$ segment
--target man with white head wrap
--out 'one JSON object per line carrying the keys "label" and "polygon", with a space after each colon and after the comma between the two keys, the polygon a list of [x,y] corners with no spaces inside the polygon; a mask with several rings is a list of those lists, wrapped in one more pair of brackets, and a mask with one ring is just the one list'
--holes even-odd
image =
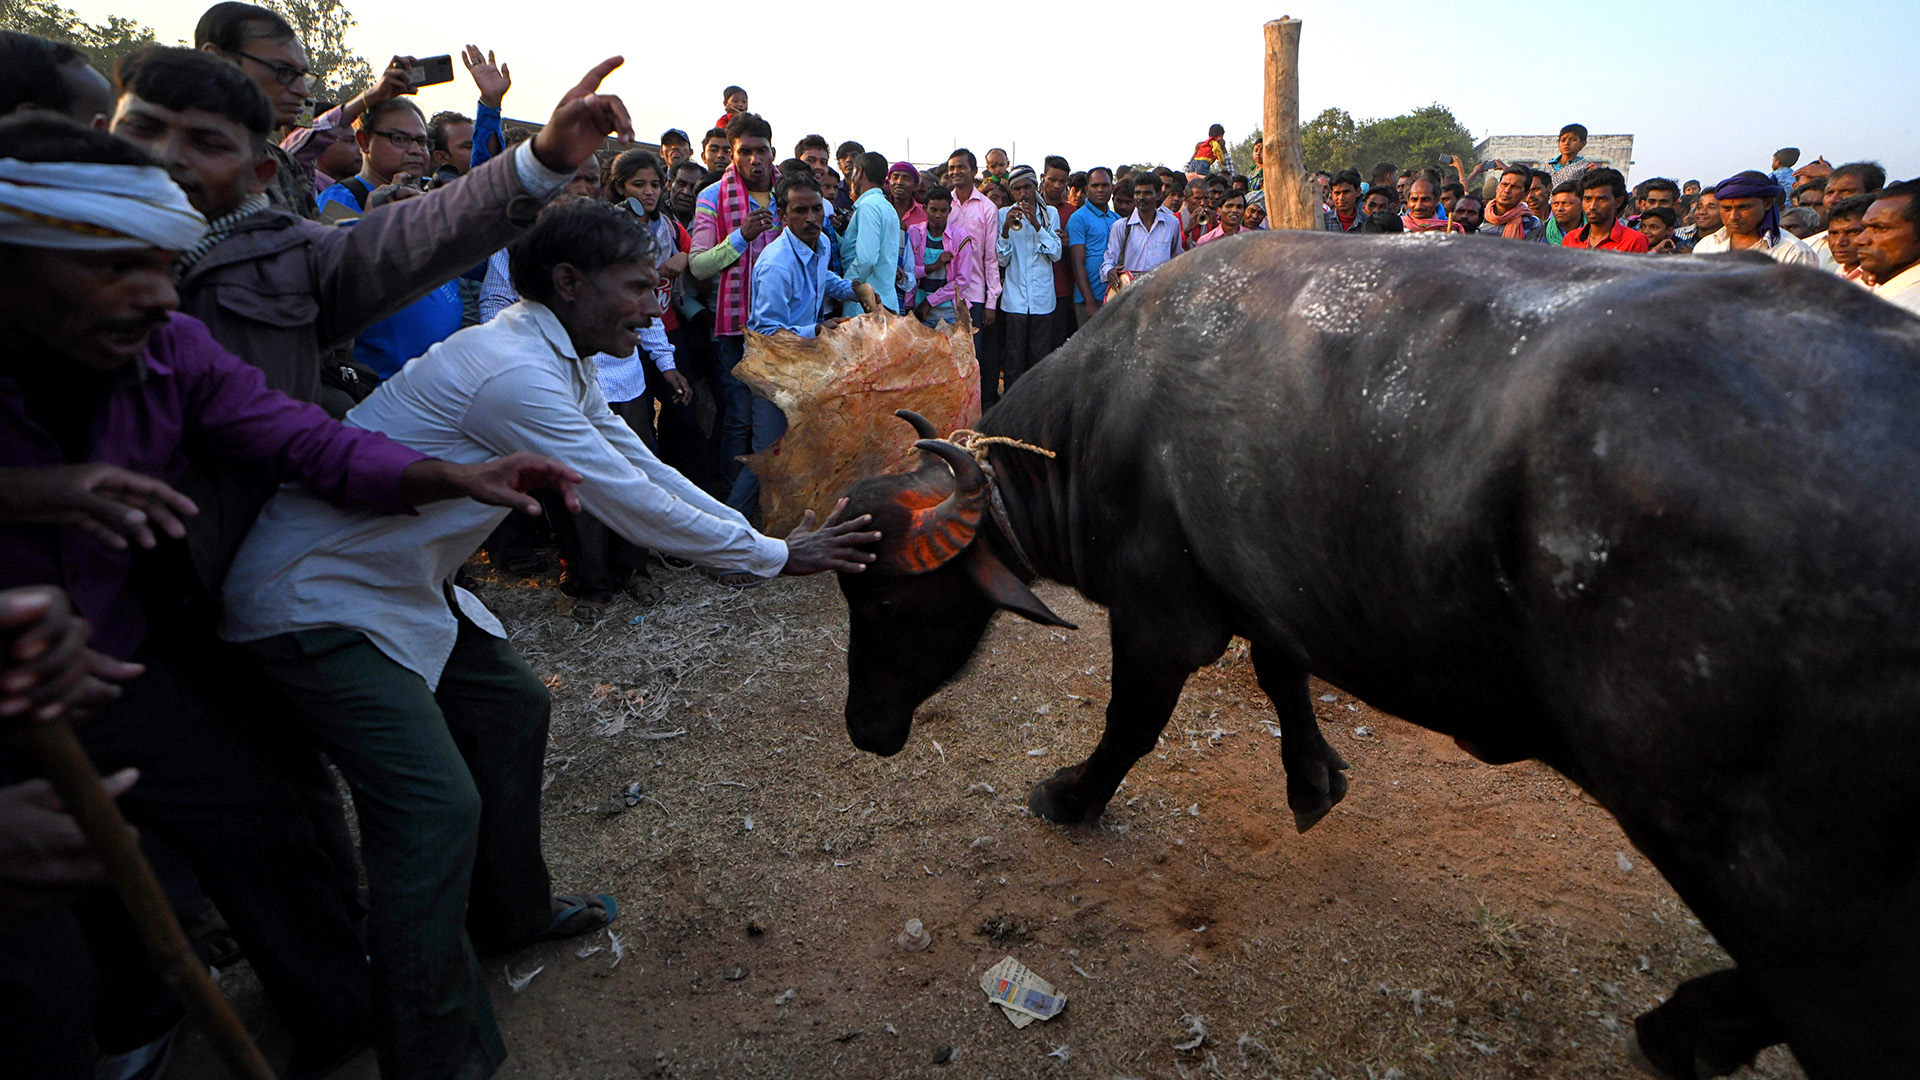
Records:
{"label": "man with white head wrap", "polygon": [[[169,263],[204,234],[207,223],[139,148],[56,115],[30,112],[0,121],[0,587],[60,585],[93,626],[94,646],[107,656],[147,667],[78,733],[101,769],[139,768],[145,782],[121,801],[129,819],[182,854],[219,907],[296,1037],[295,1074],[311,1076],[367,1043],[370,1032],[368,973],[336,867],[317,845],[305,808],[218,720],[221,698],[241,693],[204,626],[171,599],[185,561],[176,544],[196,507],[170,485],[184,473],[189,441],[225,461],[248,462],[337,502],[392,512],[460,495],[537,511],[525,487],[570,484],[578,476],[546,459],[524,454],[468,466],[430,459],[371,432],[344,427],[318,409],[266,388],[260,372],[219,347],[195,319],[177,314]],[[0,1043],[22,1076],[91,1075],[87,1009],[48,1012],[92,994],[76,915],[61,910],[0,939]],[[167,1037],[177,1010],[109,1009],[100,1036],[104,1049],[125,1052]],[[138,982],[124,967],[138,958],[108,950],[94,959],[116,993]],[[111,905],[87,919],[117,918]]]}

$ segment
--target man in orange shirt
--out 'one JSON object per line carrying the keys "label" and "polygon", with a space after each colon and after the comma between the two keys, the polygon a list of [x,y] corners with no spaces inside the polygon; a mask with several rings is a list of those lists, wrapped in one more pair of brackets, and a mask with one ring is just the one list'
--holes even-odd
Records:
{"label": "man in orange shirt", "polygon": [[1644,234],[1618,221],[1619,212],[1626,203],[1627,187],[1621,173],[1610,168],[1600,167],[1586,170],[1578,180],[1586,223],[1584,227],[1569,233],[1562,239],[1562,246],[1627,252],[1646,253],[1650,249]]}

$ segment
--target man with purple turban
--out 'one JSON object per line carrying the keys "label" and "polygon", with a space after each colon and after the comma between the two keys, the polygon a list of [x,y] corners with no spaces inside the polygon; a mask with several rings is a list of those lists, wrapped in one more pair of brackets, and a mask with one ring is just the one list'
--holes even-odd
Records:
{"label": "man with purple turban", "polygon": [[1719,205],[1724,228],[1696,243],[1694,254],[1709,254],[1731,250],[1754,250],[1767,254],[1779,263],[1818,267],[1817,257],[1804,241],[1781,229],[1779,205],[1786,191],[1770,175],[1748,170],[1722,181],[1713,189]]}

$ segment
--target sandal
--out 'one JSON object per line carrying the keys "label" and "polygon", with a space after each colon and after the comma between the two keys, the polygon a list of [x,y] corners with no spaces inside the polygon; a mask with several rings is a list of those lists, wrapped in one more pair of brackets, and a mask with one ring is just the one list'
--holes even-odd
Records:
{"label": "sandal", "polygon": [[640,606],[644,608],[658,605],[665,597],[665,589],[648,576],[637,576],[626,585],[623,591]]}
{"label": "sandal", "polygon": [[600,917],[590,917],[594,911],[590,901],[576,895],[555,895],[552,899],[562,905],[554,913],[547,927],[529,939],[529,943],[574,937],[600,929],[611,923],[618,916],[618,904],[609,894],[596,894],[594,898],[600,902]]}
{"label": "sandal", "polygon": [[576,598],[570,612],[572,619],[584,625],[593,625],[606,617],[611,603],[610,599],[596,599]]}
{"label": "sandal", "polygon": [[755,587],[763,584],[770,579],[759,576],[747,571],[722,571],[702,566],[700,571],[714,581],[722,585],[742,589]]}

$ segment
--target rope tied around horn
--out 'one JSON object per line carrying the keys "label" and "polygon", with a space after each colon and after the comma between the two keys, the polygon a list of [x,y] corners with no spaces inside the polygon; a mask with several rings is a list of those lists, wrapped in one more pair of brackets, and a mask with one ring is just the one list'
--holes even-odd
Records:
{"label": "rope tied around horn", "polygon": [[986,449],[994,445],[1002,445],[1040,455],[1050,459],[1056,458],[1057,454],[1053,451],[1006,436],[989,435],[972,429],[962,428],[951,433],[946,439],[973,455],[984,467],[987,463]]}
{"label": "rope tied around horn", "polygon": [[1030,576],[1039,576],[1038,569],[1025,551],[1013,527],[1002,497],[996,473],[988,458],[987,451],[991,446],[1002,445],[1054,459],[1058,456],[1054,451],[1006,436],[989,435],[972,429],[963,429],[952,432],[946,440],[973,456],[987,476],[990,514],[1022,566]]}

